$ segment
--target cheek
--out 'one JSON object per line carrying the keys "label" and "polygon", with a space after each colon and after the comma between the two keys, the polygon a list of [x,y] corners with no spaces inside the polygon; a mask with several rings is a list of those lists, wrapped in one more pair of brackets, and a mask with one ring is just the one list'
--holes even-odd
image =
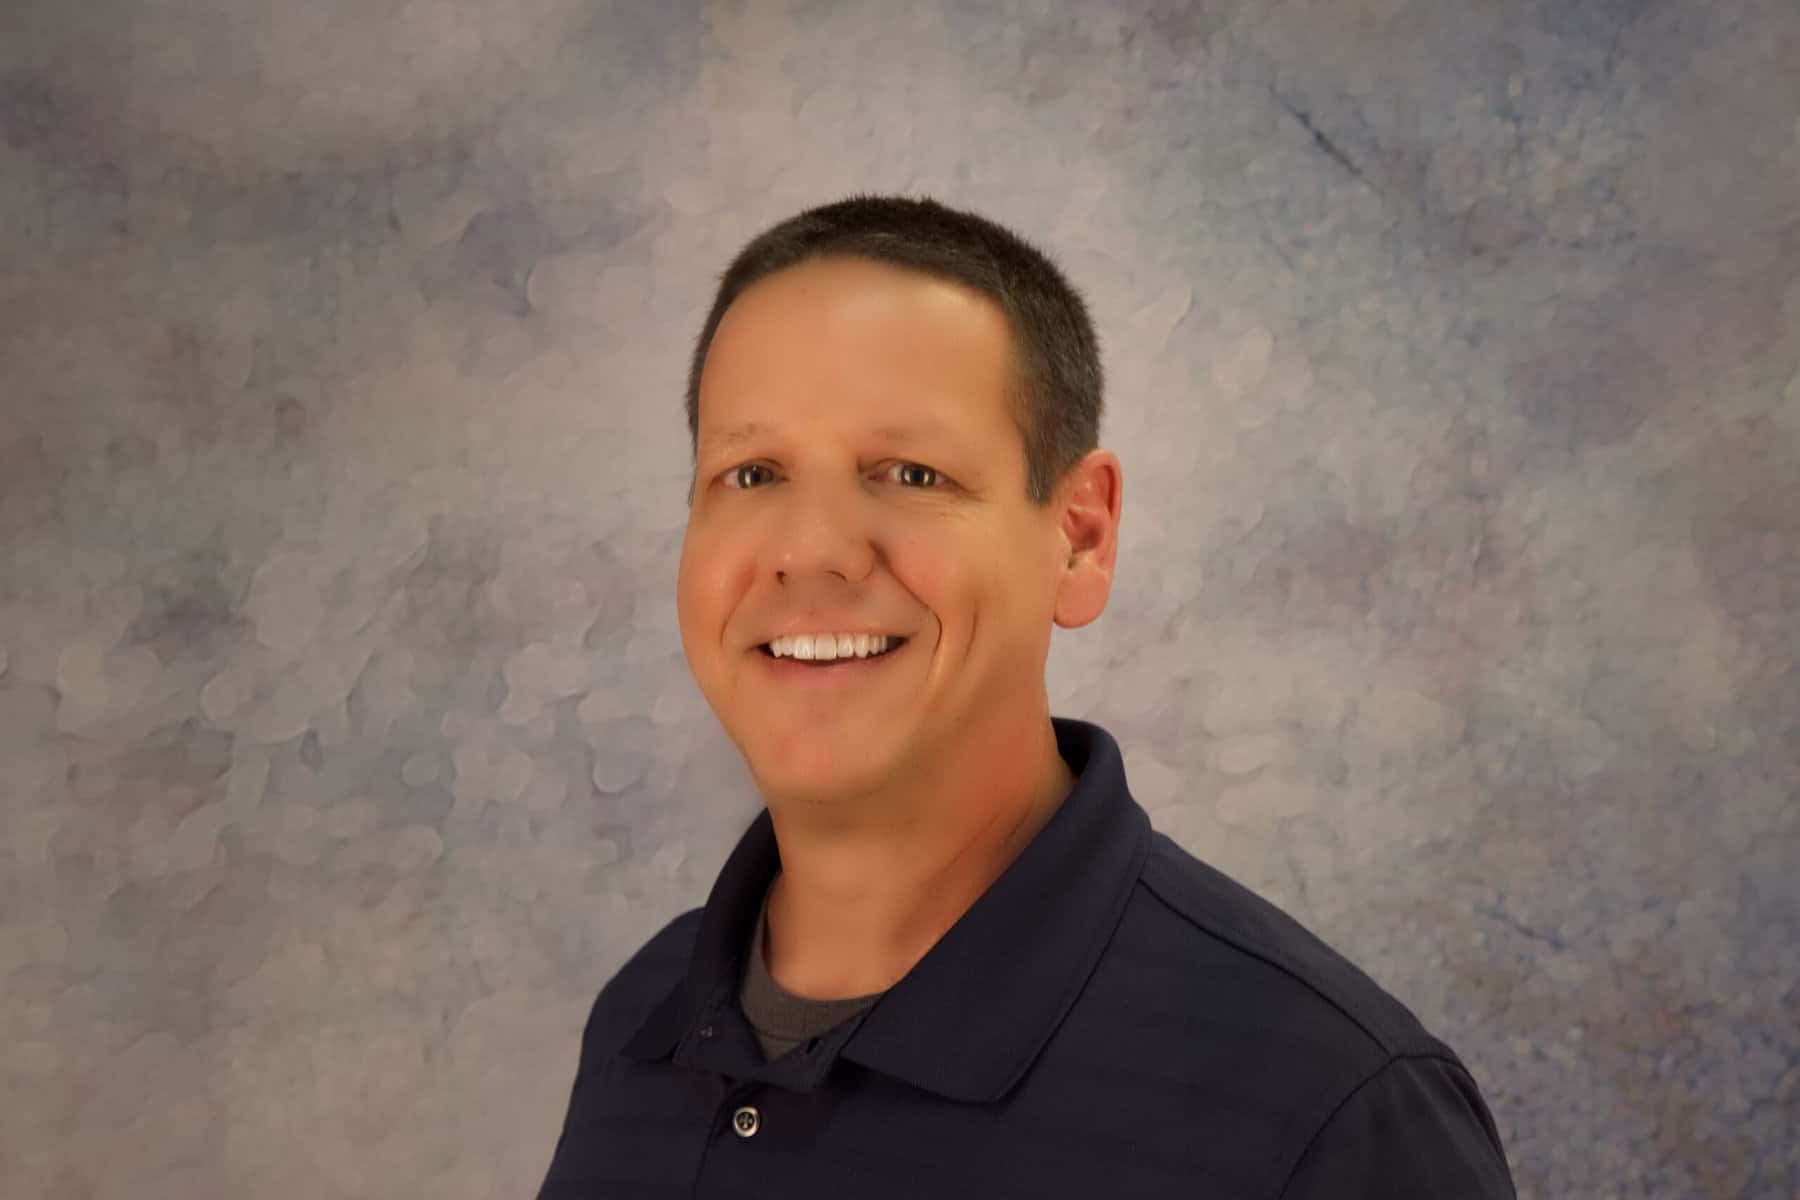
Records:
{"label": "cheek", "polygon": [[967,640],[970,628],[991,610],[999,591],[994,576],[1002,576],[993,551],[989,547],[964,544],[947,544],[942,538],[924,538],[912,543],[895,543],[889,564],[898,582],[922,609],[921,618],[935,621],[942,639],[959,644]]}
{"label": "cheek", "polygon": [[684,637],[704,638],[705,631],[702,626],[716,624],[720,617],[720,600],[723,590],[717,556],[709,552],[706,539],[690,536],[685,540],[679,563],[676,584],[678,619]]}
{"label": "cheek", "polygon": [[963,551],[956,544],[930,532],[918,533],[908,531],[894,534],[882,534],[873,539],[888,567],[901,584],[923,601],[952,585],[958,574],[958,563]]}
{"label": "cheek", "polygon": [[1050,615],[1054,608],[1055,579],[1052,558],[1054,551],[1047,549],[1046,533],[1041,526],[1023,522],[991,546],[982,579],[987,607],[997,620],[1004,618],[1010,631],[1034,645],[1040,635],[1047,639]]}

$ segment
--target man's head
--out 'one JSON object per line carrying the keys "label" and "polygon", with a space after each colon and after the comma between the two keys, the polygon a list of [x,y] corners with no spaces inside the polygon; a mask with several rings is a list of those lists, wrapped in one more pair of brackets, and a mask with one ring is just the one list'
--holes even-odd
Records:
{"label": "man's head", "polygon": [[[982,742],[1000,750],[1047,717],[1043,678],[1052,624],[1082,626],[1103,610],[1112,575],[1121,489],[1117,458],[1096,446],[1102,403],[1097,343],[1082,300],[1042,254],[994,223],[923,200],[858,198],[804,212],[755,238],[728,268],[693,355],[687,401],[696,468],[677,590],[681,637],[697,681],[766,793],[830,802],[892,789]],[[763,649],[777,634],[890,632],[907,640],[887,657],[850,666],[785,668]]]}

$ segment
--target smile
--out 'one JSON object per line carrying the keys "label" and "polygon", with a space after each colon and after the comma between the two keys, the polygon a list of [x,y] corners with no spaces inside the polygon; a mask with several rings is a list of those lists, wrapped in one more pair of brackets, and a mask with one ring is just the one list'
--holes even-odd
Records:
{"label": "smile", "polygon": [[807,635],[803,634],[779,637],[758,647],[773,657],[826,663],[854,658],[860,659],[877,657],[899,647],[907,638],[896,634],[872,634]]}
{"label": "smile", "polygon": [[789,683],[816,684],[852,683],[885,671],[887,665],[899,656],[911,640],[897,638],[891,641],[887,649],[861,657],[854,656],[832,659],[801,659],[773,654],[768,643],[758,646],[755,654],[773,678]]}

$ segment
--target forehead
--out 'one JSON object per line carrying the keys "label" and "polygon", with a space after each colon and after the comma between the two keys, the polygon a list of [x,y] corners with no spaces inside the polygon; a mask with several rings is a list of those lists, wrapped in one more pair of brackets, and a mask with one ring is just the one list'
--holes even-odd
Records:
{"label": "forehead", "polygon": [[734,300],[717,327],[700,376],[700,438],[703,448],[746,440],[751,425],[766,433],[785,427],[830,422],[886,435],[989,434],[1009,417],[1013,359],[1010,328],[999,306],[976,290],[920,272],[860,259],[833,258],[808,261],[759,280]]}

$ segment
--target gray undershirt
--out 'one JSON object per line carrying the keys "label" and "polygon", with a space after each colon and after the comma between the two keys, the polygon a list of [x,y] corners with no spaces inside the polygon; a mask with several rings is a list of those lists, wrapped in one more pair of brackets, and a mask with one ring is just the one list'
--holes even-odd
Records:
{"label": "gray undershirt", "polygon": [[739,997],[740,1005],[768,1059],[773,1060],[811,1038],[818,1036],[873,1005],[884,993],[822,1001],[797,996],[781,988],[769,974],[764,951],[764,935],[767,904],[766,892],[751,936]]}

